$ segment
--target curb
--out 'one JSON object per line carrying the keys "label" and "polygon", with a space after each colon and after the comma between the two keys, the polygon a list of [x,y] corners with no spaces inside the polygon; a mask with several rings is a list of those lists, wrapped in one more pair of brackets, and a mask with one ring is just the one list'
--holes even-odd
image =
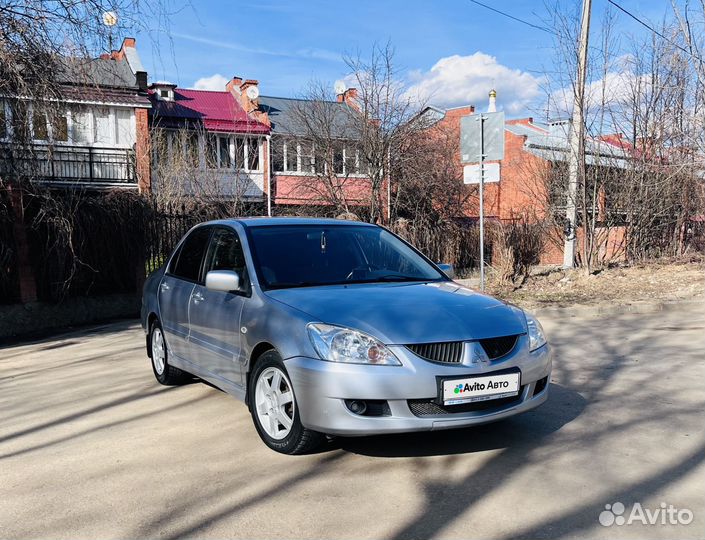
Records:
{"label": "curb", "polygon": [[692,308],[705,306],[705,299],[689,300],[657,302],[640,302],[631,304],[595,306],[583,305],[578,305],[559,307],[541,307],[534,309],[526,309],[538,316],[544,316],[554,318],[572,318],[576,317],[587,318],[597,318],[622,315],[627,314],[647,314],[673,311],[684,308]]}

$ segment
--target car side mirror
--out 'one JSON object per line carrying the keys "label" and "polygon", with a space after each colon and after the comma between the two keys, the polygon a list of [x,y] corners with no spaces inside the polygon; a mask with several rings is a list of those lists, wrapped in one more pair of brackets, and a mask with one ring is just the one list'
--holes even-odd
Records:
{"label": "car side mirror", "polygon": [[213,270],[206,273],[205,285],[207,289],[215,291],[228,292],[236,292],[240,291],[240,276],[237,271],[223,270]]}
{"label": "car side mirror", "polygon": [[455,279],[455,274],[454,269],[452,264],[446,263],[440,263],[436,266],[440,269],[451,279]]}

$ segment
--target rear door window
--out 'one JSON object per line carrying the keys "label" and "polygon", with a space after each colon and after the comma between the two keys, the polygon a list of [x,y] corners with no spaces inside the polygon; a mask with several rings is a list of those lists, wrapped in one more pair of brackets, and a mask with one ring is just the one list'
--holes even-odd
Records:
{"label": "rear door window", "polygon": [[179,278],[194,282],[198,282],[200,278],[200,272],[203,259],[211,233],[211,228],[207,227],[200,227],[191,232],[185,240],[182,245],[175,265],[172,265],[171,274]]}

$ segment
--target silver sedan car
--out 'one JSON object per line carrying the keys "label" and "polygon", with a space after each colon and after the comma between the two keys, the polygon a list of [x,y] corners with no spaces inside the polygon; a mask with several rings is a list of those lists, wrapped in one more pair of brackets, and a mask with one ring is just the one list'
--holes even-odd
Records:
{"label": "silver sedan car", "polygon": [[192,228],[180,242],[163,268],[149,276],[144,287],[141,318],[154,374],[160,383],[171,386],[196,375],[240,399],[248,405],[258,434],[271,449],[288,454],[308,452],[330,435],[353,436],[457,428],[499,420],[534,408],[547,400],[552,354],[539,321],[521,309],[453,282],[451,266],[434,264],[413,247],[383,227],[369,224],[326,219],[254,218],[207,222]]}

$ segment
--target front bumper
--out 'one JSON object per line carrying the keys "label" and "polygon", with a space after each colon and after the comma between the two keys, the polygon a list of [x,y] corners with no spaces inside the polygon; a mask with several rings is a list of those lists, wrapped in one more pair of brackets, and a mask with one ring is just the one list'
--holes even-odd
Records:
{"label": "front bumper", "polygon": [[[548,344],[533,352],[528,351],[528,338],[522,335],[513,352],[497,361],[468,365],[445,365],[427,361],[416,356],[403,346],[389,346],[403,366],[376,366],[335,363],[304,357],[296,357],[285,360],[285,365],[291,379],[302,423],[306,428],[332,435],[356,436],[456,428],[492,422],[531,410],[547,400],[553,354]],[[516,398],[485,402],[475,410],[437,406],[433,404],[438,394],[437,377],[449,377],[483,375],[517,367],[521,373],[521,390]],[[386,416],[366,416],[354,414],[345,404],[345,400],[387,400],[391,414]],[[537,388],[537,382],[546,380],[543,389]],[[417,404],[427,402],[430,406],[420,408]]]}

